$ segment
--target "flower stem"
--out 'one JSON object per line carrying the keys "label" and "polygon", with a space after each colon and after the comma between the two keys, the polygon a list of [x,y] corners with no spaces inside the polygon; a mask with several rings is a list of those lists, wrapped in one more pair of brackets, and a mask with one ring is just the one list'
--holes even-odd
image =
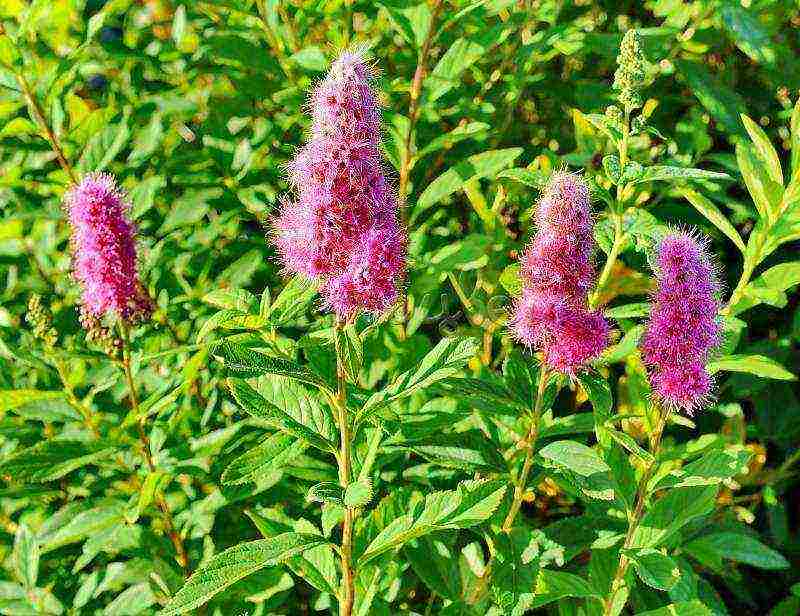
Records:
{"label": "flower stem", "polygon": [[412,161],[411,146],[412,137],[419,117],[420,111],[419,103],[422,91],[428,57],[435,34],[437,19],[443,7],[443,0],[434,0],[428,32],[419,51],[417,66],[412,81],[410,90],[409,119],[408,129],[405,135],[404,144],[401,154],[398,188],[399,200],[404,221],[407,222],[407,215],[404,208]]}
{"label": "flower stem", "polygon": [[532,466],[535,447],[538,439],[543,399],[549,374],[546,368],[541,365],[537,393],[528,433],[518,445],[519,449],[525,448],[526,454],[521,472],[515,483],[514,496],[511,507],[501,527],[503,532],[507,534],[512,530],[513,524],[521,506],[527,487],[527,483]]}
{"label": "flower stem", "polygon": [[46,120],[42,109],[24,75],[17,72],[16,77],[22,93],[35,120],[41,131],[43,131],[51,147],[57,158],[60,165],[74,184],[78,183],[77,176],[65,156],[62,147],[58,138]]}
{"label": "flower stem", "polygon": [[[143,457],[148,469],[152,473],[156,471],[156,467],[150,451],[150,444],[145,427],[146,417],[141,414],[131,366],[130,333],[130,326],[123,322],[120,327],[123,344],[123,353],[122,366],[127,386],[132,411],[137,420],[139,435],[143,453]],[[156,494],[154,498],[156,504],[162,513],[163,521],[176,553],[176,559],[183,570],[185,576],[189,576],[188,557],[181,536],[176,530],[168,504],[162,494]]]}
{"label": "flower stem", "polygon": [[657,467],[657,458],[660,448],[664,429],[669,416],[669,411],[658,408],[658,417],[655,425],[650,435],[650,452],[654,458],[648,463],[638,484],[633,512],[629,514],[629,524],[620,555],[620,561],[611,585],[610,594],[604,602],[604,616],[611,616],[615,613],[619,613],[620,609],[615,610],[615,598],[624,587],[624,578],[630,562],[624,551],[631,548],[635,536],[645,512],[645,506],[649,496],[648,485]]}
{"label": "flower stem", "polygon": [[[536,398],[531,415],[531,421],[526,436],[517,443],[515,449],[526,449],[526,455],[521,472],[514,482],[514,494],[511,506],[501,526],[501,531],[505,534],[509,534],[513,528],[514,521],[519,512],[526,491],[528,479],[533,463],[534,452],[538,438],[543,401],[549,373],[543,364],[540,369]],[[474,605],[480,599],[491,578],[496,551],[493,549],[482,576],[478,580],[468,602]]]}
{"label": "flower stem", "polygon": [[[336,345],[337,367],[337,394],[335,400],[337,408],[340,437],[340,449],[338,457],[340,485],[345,491],[350,482],[351,474],[351,437],[348,420],[346,402],[347,396],[345,371],[342,364],[339,346],[339,331],[334,336]],[[352,563],[352,538],[355,513],[354,509],[350,507],[345,507],[342,527],[341,554],[342,579],[339,602],[339,616],[351,616],[354,603],[354,575]],[[340,331],[342,324],[337,321],[336,327]]]}

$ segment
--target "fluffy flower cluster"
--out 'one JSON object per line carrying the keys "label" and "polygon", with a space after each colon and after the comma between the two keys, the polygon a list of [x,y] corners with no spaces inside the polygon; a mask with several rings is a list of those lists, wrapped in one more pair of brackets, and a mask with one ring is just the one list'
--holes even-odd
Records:
{"label": "fluffy flower cluster", "polygon": [[672,409],[692,412],[707,403],[712,391],[712,379],[706,370],[709,354],[720,341],[721,327],[717,319],[720,288],[713,263],[707,253],[705,242],[685,231],[665,236],[658,245],[655,266],[657,284],[648,325],[642,341],[642,355],[648,369],[653,392],[659,401]]}
{"label": "fluffy flower cluster", "polygon": [[137,270],[137,257],[134,226],[128,217],[129,205],[112,176],[99,173],[88,175],[65,195],[65,205],[71,227],[71,240],[73,259],[73,275],[82,287],[82,313],[85,318],[98,319],[108,314],[114,314],[128,322],[146,317],[150,310],[150,301],[141,284]]}
{"label": "fluffy flower cluster", "polygon": [[278,251],[286,271],[319,279],[325,306],[344,319],[361,310],[379,312],[395,302],[405,271],[406,236],[398,221],[396,198],[384,175],[379,152],[380,130],[379,104],[371,83],[371,70],[360,52],[345,51],[333,64],[327,76],[313,91],[310,101],[312,117],[311,137],[289,166],[289,179],[297,194],[296,200],[286,203],[274,223]]}
{"label": "fluffy flower cluster", "polygon": [[554,174],[537,207],[536,218],[538,231],[521,259],[522,295],[515,305],[511,321],[512,332],[519,341],[542,351],[546,365],[567,374],[574,374],[607,346],[610,328],[601,313],[588,310],[588,293],[594,281],[594,270],[591,258],[593,246],[589,189],[580,176],[562,172]]}

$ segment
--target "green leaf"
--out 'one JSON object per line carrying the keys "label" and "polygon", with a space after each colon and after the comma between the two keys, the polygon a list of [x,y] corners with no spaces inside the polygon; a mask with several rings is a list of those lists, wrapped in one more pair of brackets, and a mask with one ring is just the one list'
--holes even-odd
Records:
{"label": "green leaf", "polygon": [[585,477],[598,473],[604,473],[610,471],[610,467],[605,462],[594,450],[579,442],[563,440],[551,443],[542,448],[539,453],[540,456],[556,465],[567,469]]}
{"label": "green leaf", "polygon": [[463,37],[456,39],[439,60],[425,81],[426,97],[426,103],[432,103],[445,94],[452,88],[461,85],[461,76],[464,71],[488,51],[490,47],[500,42],[505,37],[502,27],[486,28],[477,35],[467,38]]}
{"label": "green leaf", "polygon": [[211,209],[210,202],[223,196],[223,191],[220,187],[201,190],[188,190],[180,197],[172,202],[169,212],[158,231],[158,235],[164,235],[179,228],[199,223]]}
{"label": "green leaf", "polygon": [[512,168],[504,170],[497,174],[497,179],[510,179],[530,187],[538,189],[542,189],[546,186],[549,176],[542,172],[521,168]]}
{"label": "green leaf", "polygon": [[668,591],[673,588],[680,578],[680,570],[674,560],[662,552],[652,549],[643,549],[635,551],[630,551],[629,555],[640,578],[646,585],[659,590]]}
{"label": "green leaf", "polygon": [[40,551],[36,537],[23,522],[18,527],[15,536],[13,551],[13,556],[14,570],[18,580],[28,589],[35,589],[38,575]]}
{"label": "green leaf", "polygon": [[644,462],[651,463],[654,461],[652,454],[640,447],[633,437],[623,432],[609,428],[607,432],[611,438],[621,445],[625,449],[637,457]]}
{"label": "green leaf", "polygon": [[339,483],[331,482],[323,482],[314,485],[309,489],[306,496],[306,500],[310,502],[331,503],[342,506],[344,505],[344,490]]}
{"label": "green leaf", "polygon": [[636,616],[715,616],[719,613],[713,611],[707,607],[699,600],[691,600],[672,603],[664,607],[653,610],[649,610],[644,612],[638,612]]}
{"label": "green leaf", "polygon": [[232,461],[226,468],[221,477],[222,485],[240,485],[256,481],[258,477],[265,475],[274,470],[280,470],[305,451],[306,443],[302,440],[288,434],[278,433],[269,436],[247,452]]}
{"label": "green leaf", "polygon": [[555,601],[570,597],[575,598],[599,598],[598,593],[582,578],[572,573],[542,569],[537,579],[535,594],[535,599],[528,609],[534,609]]}
{"label": "green leaf", "polygon": [[732,179],[728,174],[692,168],[654,165],[646,168],[634,179],[629,183],[636,184],[651,181],[697,180],[730,180]]}
{"label": "green leaf", "polygon": [[464,482],[454,491],[435,492],[427,495],[424,501],[416,504],[411,511],[393,520],[372,540],[358,559],[358,566],[362,567],[371,560],[386,552],[400,547],[409,541],[437,531],[471,527],[489,518],[501,502],[507,487],[500,482],[474,482]]}
{"label": "green leaf", "polygon": [[158,616],[172,616],[186,613],[206,603],[214,596],[236,582],[266,567],[275,566],[310,549],[328,543],[322,536],[289,532],[271,538],[244,543],[234,546],[215,556],[190,577]]}
{"label": "green leaf", "polygon": [[493,150],[473,155],[450,168],[431,182],[420,195],[414,208],[411,217],[412,223],[427,209],[452,194],[462,189],[466,183],[473,179],[492,178],[502,169],[510,165],[523,152],[522,148],[508,148],[506,149]]}
{"label": "green leaf", "polygon": [[686,79],[689,89],[698,99],[714,119],[718,122],[730,133],[744,137],[746,134],[740,121],[740,115],[745,112],[746,106],[741,96],[726,86],[713,76],[702,63],[686,60],[676,60],[675,65],[679,73]]}
{"label": "green leaf", "polygon": [[512,297],[519,297],[522,293],[522,282],[520,274],[520,268],[519,264],[513,264],[506,267],[503,271],[500,277],[500,283]]}
{"label": "green leaf", "polygon": [[61,391],[45,391],[21,389],[19,390],[8,390],[0,391],[0,412],[4,412],[17,409],[26,405],[46,401],[59,400],[63,400],[65,396]]}
{"label": "green leaf", "polygon": [[319,47],[314,46],[310,46],[302,49],[293,54],[289,59],[301,67],[311,71],[321,72],[327,69],[328,63],[325,55]]}
{"label": "green leaf", "polygon": [[364,360],[364,353],[363,344],[360,337],[353,324],[349,324],[344,327],[334,329],[336,351],[340,364],[344,370],[346,375],[351,382],[356,382]]}
{"label": "green leaf", "polygon": [[294,380],[312,385],[332,393],[331,386],[321,377],[310,370],[290,361],[281,358],[265,355],[238,344],[224,341],[212,346],[212,352],[222,357],[227,369],[243,378],[259,376],[269,374],[284,376]]}
{"label": "green leaf", "polygon": [[432,14],[426,2],[410,6],[397,5],[393,2],[382,2],[378,3],[388,12],[393,25],[397,31],[406,41],[417,49],[421,48],[430,30]]}
{"label": "green leaf", "polygon": [[777,570],[789,568],[790,564],[781,554],[765,545],[755,538],[747,534],[732,532],[718,532],[702,536],[685,544],[683,548],[696,556],[717,560],[728,559],[762,569]]}
{"label": "green leaf", "polygon": [[94,171],[103,171],[123,149],[129,141],[130,135],[128,124],[128,117],[126,116],[117,124],[109,125],[102,130],[92,138],[84,149],[77,166],[80,173],[86,173]]}
{"label": "green leaf", "polygon": [[739,249],[744,254],[746,250],[745,245],[738,232],[714,203],[696,191],[686,188],[681,190],[683,195],[695,208],[701,214],[718,229],[730,239]]}
{"label": "green leaf", "polygon": [[760,216],[765,219],[770,220],[775,216],[779,210],[783,196],[783,185],[774,182],[765,172],[763,164],[750,146],[742,143],[737,143],[736,148],[737,163],[751,197]]}
{"label": "green leaf", "polygon": [[606,308],[603,313],[607,318],[620,319],[626,319],[644,317],[648,316],[650,311],[650,303],[646,302],[638,302],[610,308]]}
{"label": "green leaf", "polygon": [[270,309],[264,316],[268,317],[271,323],[278,325],[288,323],[304,313],[315,297],[317,292],[316,283],[302,276],[295,276],[287,283],[272,303]]}
{"label": "green leaf", "polygon": [[256,297],[248,291],[243,289],[217,289],[205,295],[202,299],[203,302],[210,304],[221,309],[234,310],[245,313],[249,313],[253,311],[256,303]]}
{"label": "green leaf", "polygon": [[753,144],[756,155],[766,169],[771,180],[779,186],[783,186],[783,175],[779,157],[768,137],[761,127],[745,114],[740,116]]}
{"label": "green leaf", "polygon": [[746,287],[741,299],[736,305],[731,307],[731,313],[735,315],[759,304],[764,303],[775,307],[782,308],[788,303],[787,290],[796,285],[800,284],[800,262],[795,261],[776,265],[768,269]]}
{"label": "green leaf", "polygon": [[651,505],[633,536],[630,547],[641,548],[653,548],[664,544],[671,537],[692,520],[705,515],[713,510],[717,487],[712,485],[695,487],[675,488]]}
{"label": "green leaf", "polygon": [[34,446],[16,453],[10,458],[0,463],[0,475],[9,475],[14,481],[25,482],[43,482],[56,480],[81,467],[95,463],[109,455],[114,448],[105,448],[99,443],[86,443],[79,441],[61,440],[43,441]]}
{"label": "green leaf", "polygon": [[356,416],[356,425],[382,408],[396,401],[409,396],[429,386],[438,381],[452,376],[461,369],[468,360],[474,356],[478,348],[477,342],[474,338],[448,337],[441,340],[422,360],[417,367],[401,374],[385,389],[372,395],[358,412]]}
{"label": "green leaf", "polygon": [[751,456],[749,452],[743,449],[732,449],[724,451],[714,451],[702,456],[697,460],[679,468],[671,470],[668,475],[661,478],[654,489],[662,489],[668,487],[682,487],[712,485],[717,485],[723,481],[740,474],[748,473],[747,464]]}
{"label": "green leaf", "polygon": [[437,465],[449,468],[459,469],[468,472],[507,472],[507,467],[502,455],[491,442],[477,429],[455,434],[438,433],[424,439],[412,442],[404,446]]}
{"label": "green leaf", "polygon": [[[458,143],[465,140],[479,137],[488,131],[491,127],[489,124],[481,122],[469,122],[463,125],[459,124],[456,128],[433,139],[424,147],[419,150],[415,157],[416,162],[430,154],[443,149],[448,150]],[[497,175],[499,179],[507,171],[504,171]]]}
{"label": "green leaf", "polygon": [[266,421],[289,435],[305,440],[311,445],[323,451],[332,452],[337,452],[337,445],[311,427],[299,421],[274,404],[268,401],[242,379],[228,378],[228,385],[232,394],[241,408],[252,416]]}
{"label": "green leaf", "polygon": [[707,365],[708,371],[712,374],[722,371],[737,372],[743,372],[766,378],[780,380],[796,380],[796,376],[787,370],[781,365],[775,361],[767,357],[760,355],[729,355],[720,359],[712,361]]}
{"label": "green leaf", "polygon": [[758,63],[772,65],[776,60],[776,51],[772,43],[769,33],[752,13],[752,9],[744,8],[750,5],[741,5],[737,3],[730,3],[722,6],[720,13],[723,24],[730,34],[730,39],[737,47],[754,61]]}

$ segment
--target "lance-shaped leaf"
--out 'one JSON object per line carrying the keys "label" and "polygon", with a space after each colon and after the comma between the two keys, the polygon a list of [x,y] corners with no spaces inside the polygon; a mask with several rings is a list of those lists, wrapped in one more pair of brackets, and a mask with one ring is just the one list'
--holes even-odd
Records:
{"label": "lance-shaped leaf", "polygon": [[383,553],[399,547],[407,542],[430,533],[443,530],[465,528],[475,525],[489,518],[498,506],[506,492],[506,486],[496,481],[489,482],[464,482],[456,490],[437,492],[427,495],[424,501],[417,504],[412,511],[397,518],[390,523],[372,540],[358,560],[358,565],[362,566]]}
{"label": "lance-shaped leaf", "polygon": [[266,567],[275,566],[298,554],[327,542],[322,536],[289,532],[271,538],[244,543],[228,549],[212,558],[208,563],[193,574],[176,594],[159,616],[173,616],[186,613],[206,603],[214,596],[241,579]]}
{"label": "lance-shaped leaf", "polygon": [[213,346],[213,352],[223,358],[226,368],[241,378],[245,378],[271,374],[283,376],[312,385],[324,390],[332,391],[327,382],[320,376],[306,368],[286,359],[269,356],[238,344],[224,341]]}
{"label": "lance-shaped leaf", "polygon": [[477,342],[474,338],[448,337],[442,340],[425,356],[417,367],[401,374],[385,389],[372,395],[356,415],[356,425],[381,408],[410,395],[456,373],[477,351]]}
{"label": "lance-shaped leaf", "polygon": [[0,475],[7,475],[15,481],[26,482],[42,482],[56,480],[81,467],[95,463],[110,454],[113,450],[96,443],[92,444],[79,441],[54,440],[40,443],[32,447],[22,450],[0,464]]}
{"label": "lance-shaped leaf", "polygon": [[224,485],[239,485],[253,481],[258,477],[271,471],[280,469],[304,451],[306,447],[306,442],[289,434],[277,433],[269,436],[248,451],[231,462],[222,474],[221,480]]}
{"label": "lance-shaped leaf", "polygon": [[307,425],[301,423],[273,404],[269,402],[247,383],[243,379],[228,378],[228,385],[232,394],[241,408],[254,417],[265,420],[283,432],[306,441],[311,445],[321,450],[331,452],[336,452],[336,444],[313,430]]}
{"label": "lance-shaped leaf", "polygon": [[781,380],[795,380],[797,377],[775,361],[767,357],[760,355],[730,355],[709,363],[708,369],[711,374],[721,371],[743,372],[766,378]]}
{"label": "lance-shaped leaf", "polygon": [[656,165],[645,168],[636,178],[631,181],[633,184],[651,181],[703,180],[731,180],[730,176],[724,173],[717,172],[693,168],[688,168]]}

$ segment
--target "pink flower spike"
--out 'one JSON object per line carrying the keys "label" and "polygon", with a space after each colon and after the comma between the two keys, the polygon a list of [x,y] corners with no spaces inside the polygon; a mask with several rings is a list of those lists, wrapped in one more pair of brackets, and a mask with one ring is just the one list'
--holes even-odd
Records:
{"label": "pink flower spike", "polygon": [[295,199],[284,203],[281,212],[273,221],[274,241],[286,273],[309,276],[319,282],[325,307],[343,318],[348,318],[360,311],[377,312],[386,308],[395,300],[405,272],[405,232],[399,226],[396,196],[384,174],[380,152],[380,106],[372,84],[373,72],[360,51],[344,51],[334,63],[328,74],[315,88],[310,97],[310,109],[312,118],[311,137],[288,166],[288,179],[296,194]]}
{"label": "pink flower spike", "polygon": [[712,380],[705,367],[711,352],[721,342],[721,326],[717,318],[720,287],[713,263],[707,251],[707,241],[687,232],[675,232],[663,238],[657,248],[655,267],[657,282],[650,316],[641,345],[643,359],[648,369],[654,397],[666,407],[691,413],[706,405],[711,397]]}
{"label": "pink flower spike", "polygon": [[591,259],[593,244],[589,190],[581,176],[559,171],[553,175],[538,204],[536,215],[538,230],[521,259],[522,296],[516,303],[510,319],[510,327],[515,338],[523,344],[542,352],[544,363],[551,369],[573,376],[604,350],[608,343],[610,328],[602,314],[588,310],[588,293],[594,283],[595,272]]}
{"label": "pink flower spike", "polygon": [[137,256],[134,225],[129,219],[130,206],[111,175],[97,173],[85,176],[79,184],[68,191],[65,197],[65,206],[71,227],[71,244],[73,256],[73,275],[82,287],[82,312],[96,318],[113,313],[127,322],[146,317],[150,311],[150,302],[141,284],[137,270]]}

